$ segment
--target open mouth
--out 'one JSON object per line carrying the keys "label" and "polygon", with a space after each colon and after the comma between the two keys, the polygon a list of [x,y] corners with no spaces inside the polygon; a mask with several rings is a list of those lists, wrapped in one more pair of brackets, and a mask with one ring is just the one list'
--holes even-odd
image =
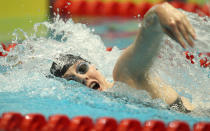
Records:
{"label": "open mouth", "polygon": [[91,88],[95,90],[99,89],[100,87],[100,86],[97,82],[93,82],[90,84],[90,88]]}

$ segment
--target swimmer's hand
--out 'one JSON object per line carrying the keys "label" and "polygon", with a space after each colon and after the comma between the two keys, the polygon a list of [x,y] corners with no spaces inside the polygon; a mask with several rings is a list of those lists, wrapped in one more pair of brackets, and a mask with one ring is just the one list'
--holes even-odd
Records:
{"label": "swimmer's hand", "polygon": [[180,11],[175,8],[169,4],[167,3],[163,3],[165,4],[157,5],[158,6],[154,7],[154,10],[157,15],[159,19],[160,24],[162,27],[163,31],[167,34],[173,39],[179,43],[182,47],[186,49],[186,43],[184,42],[184,38],[188,44],[192,47],[194,46],[194,43],[192,39],[196,40],[196,36],[195,31],[193,27],[190,23],[185,15]]}
{"label": "swimmer's hand", "polygon": [[191,103],[190,102],[187,98],[183,97],[181,97],[181,99],[183,103],[183,105],[184,105],[186,109],[191,111],[195,109],[195,106]]}

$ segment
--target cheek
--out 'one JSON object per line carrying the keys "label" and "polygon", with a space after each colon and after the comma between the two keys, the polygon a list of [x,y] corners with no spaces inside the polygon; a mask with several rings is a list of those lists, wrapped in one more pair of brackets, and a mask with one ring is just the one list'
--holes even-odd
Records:
{"label": "cheek", "polygon": [[91,76],[95,77],[93,76],[98,77],[100,76],[100,73],[96,70],[93,69],[90,73],[91,73]]}
{"label": "cheek", "polygon": [[105,77],[98,71],[96,71],[96,75],[99,79],[104,80],[105,80]]}
{"label": "cheek", "polygon": [[102,78],[103,77],[101,73],[97,70],[95,70],[97,69],[93,67],[91,68],[90,69],[90,70],[88,74],[93,78]]}

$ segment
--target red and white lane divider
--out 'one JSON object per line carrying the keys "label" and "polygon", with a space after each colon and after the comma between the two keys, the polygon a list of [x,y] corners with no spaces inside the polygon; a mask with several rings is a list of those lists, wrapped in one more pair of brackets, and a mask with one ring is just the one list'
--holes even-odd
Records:
{"label": "red and white lane divider", "polygon": [[[141,14],[140,15],[142,19],[144,15],[154,4],[146,1],[138,3],[134,3],[130,1],[119,2],[115,1],[108,1],[104,2],[100,0],[90,0],[92,1],[86,0],[55,0],[55,2],[53,2],[53,12],[57,13],[58,14],[63,18],[67,19],[73,16],[82,16],[80,15],[87,16],[120,16],[124,17],[133,18],[139,14]],[[176,8],[180,8],[186,11],[193,12],[198,14],[201,16],[210,16],[210,5],[207,4],[203,5],[199,5],[195,3],[188,3],[174,1],[169,3],[174,6]]]}
{"label": "red and white lane divider", "polygon": [[16,46],[18,44],[12,43],[7,46],[4,44],[2,43],[0,44],[2,48],[4,51],[1,52],[0,50],[0,56],[6,56],[9,55],[5,52],[8,52]]}
{"label": "red and white lane divider", "polygon": [[42,114],[29,114],[23,115],[19,113],[13,112],[9,112],[7,113],[3,113],[0,118],[0,130],[3,131],[192,131],[210,131],[210,122],[198,122],[193,125],[193,129],[190,128],[189,124],[183,121],[178,120],[170,122],[167,124],[160,120],[149,120],[143,123],[142,124],[139,120],[133,119],[124,119],[119,122],[115,119],[110,117],[103,117],[99,118],[95,121],[91,118],[87,116],[78,116],[71,119],[65,115],[54,115],[50,116],[47,120]]}
{"label": "red and white lane divider", "polygon": [[[210,67],[210,58],[209,60],[210,56],[210,52],[205,52],[207,53],[199,53],[198,56],[200,57],[204,57],[200,59],[199,62],[201,67],[205,68]],[[194,55],[193,55],[188,51],[184,52],[184,53],[186,57],[186,59],[187,59],[192,63],[190,64],[194,64],[195,63],[194,58],[195,58]]]}

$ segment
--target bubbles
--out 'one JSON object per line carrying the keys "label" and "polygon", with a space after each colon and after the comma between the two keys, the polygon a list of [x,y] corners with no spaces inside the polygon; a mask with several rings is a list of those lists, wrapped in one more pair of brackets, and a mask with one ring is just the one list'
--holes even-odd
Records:
{"label": "bubbles", "polygon": [[[45,97],[51,97],[60,100],[68,100],[72,104],[88,106],[97,110],[102,109],[102,111],[131,112],[130,114],[140,114],[145,111],[149,116],[153,116],[148,113],[148,110],[153,111],[153,109],[147,109],[153,107],[166,109],[167,105],[160,100],[152,100],[146,92],[134,89],[120,83],[115,85],[115,87],[103,93],[91,90],[78,83],[71,82],[69,83],[61,79],[51,79],[47,77],[52,63],[59,54],[64,53],[69,53],[75,55],[79,55],[96,66],[109,81],[113,81],[112,76],[112,72],[116,61],[122,52],[116,47],[113,48],[111,52],[107,52],[103,42],[99,36],[95,33],[94,29],[90,29],[86,25],[79,23],[75,23],[70,19],[64,23],[59,17],[55,17],[54,22],[48,22],[38,23],[34,25],[34,33],[30,34],[26,34],[23,30],[17,29],[14,33],[14,38],[12,42],[21,43],[14,48],[14,50],[10,51],[7,57],[0,58],[1,67],[7,70],[0,73],[1,85],[0,92],[25,92],[23,93],[30,97],[37,96],[44,98]],[[197,52],[209,52],[210,46],[209,34],[210,26],[209,18],[204,18],[208,20],[206,21],[194,14],[186,13],[196,30],[197,34],[196,48],[189,51],[195,56],[195,64],[192,64],[187,61],[180,46],[168,37],[165,37],[162,43],[159,56],[162,58],[157,58],[151,70],[151,74],[157,74],[167,83],[173,86],[178,93],[186,97],[191,99],[192,103],[205,109],[210,108],[208,101],[210,100],[209,89],[209,68],[200,68],[198,61],[200,59]],[[21,33],[25,39],[23,42],[20,38]],[[44,36],[39,33],[42,32],[41,34],[47,34]],[[139,112],[140,108],[142,112]]]}
{"label": "bubbles", "polygon": [[[13,34],[14,37],[13,42],[17,43],[21,43],[16,46],[13,50],[9,52],[7,57],[1,57],[0,59],[2,67],[6,67],[8,71],[0,75],[5,82],[0,83],[5,86],[0,89],[0,92],[6,92],[4,91],[13,92],[25,90],[31,95],[38,94],[42,96],[48,95],[43,92],[52,92],[50,94],[55,91],[54,87],[58,88],[65,88],[66,85],[61,82],[54,80],[45,78],[46,75],[49,74],[49,70],[52,63],[59,54],[64,53],[69,53],[75,55],[79,55],[94,64],[108,79],[108,80],[112,81],[112,72],[114,64],[119,55],[120,51],[115,47],[113,52],[105,52],[105,47],[100,37],[94,34],[93,30],[89,29],[86,25],[80,23],[76,24],[70,19],[66,22],[62,21],[59,17],[56,17],[53,23],[48,22],[38,23],[34,25],[34,33],[30,34],[26,34],[23,30],[17,29]],[[48,32],[48,35],[43,37],[39,35],[42,31]],[[24,41],[19,40],[20,35],[23,35],[25,39]],[[113,63],[112,65],[109,63]],[[12,80],[12,82],[8,81]]]}
{"label": "bubbles", "polygon": [[210,19],[208,18],[198,17],[197,15],[190,13],[185,12],[183,13],[187,14],[190,21],[195,28],[197,36],[197,40],[195,42],[195,48],[191,49],[193,48],[188,47],[190,54],[196,57],[192,60],[196,63],[193,64],[187,59],[184,53],[185,50],[182,49],[179,44],[170,39],[169,37],[165,36],[165,37],[162,44],[159,55],[160,58],[157,58],[152,68],[151,74],[158,73],[158,76],[159,74],[161,78],[163,78],[165,82],[172,86],[179,94],[186,97],[192,101],[192,103],[197,107],[195,108],[200,108],[209,109],[210,107],[210,103],[203,103],[200,101],[210,101],[209,93],[210,89],[209,87],[210,83],[210,78],[209,80],[208,73],[210,68],[204,68],[200,67],[200,65],[199,60],[203,57],[199,57],[199,53],[205,52],[209,52],[210,50],[209,37],[210,39],[209,33],[208,33],[210,29],[209,23],[210,25]]}

